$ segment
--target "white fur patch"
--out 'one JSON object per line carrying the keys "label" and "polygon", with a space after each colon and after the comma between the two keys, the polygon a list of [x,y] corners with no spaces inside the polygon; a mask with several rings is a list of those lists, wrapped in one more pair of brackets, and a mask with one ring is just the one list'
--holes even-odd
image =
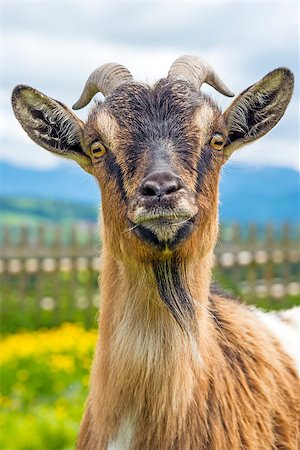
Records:
{"label": "white fur patch", "polygon": [[123,420],[116,436],[112,441],[110,441],[108,445],[107,450],[129,450],[132,448],[131,443],[133,438],[134,430],[133,424],[131,420],[129,419],[125,419],[127,420]]}
{"label": "white fur patch", "polygon": [[265,312],[255,308],[254,311],[264,324],[279,341],[285,351],[294,361],[299,374],[300,374],[300,348],[299,344],[300,340],[300,307],[295,307],[288,310],[275,312]]}
{"label": "white fur patch", "polygon": [[144,228],[146,228],[150,230],[153,234],[155,234],[159,241],[164,242],[173,240],[176,234],[182,226],[187,220],[182,219],[177,221],[179,222],[175,224],[172,223],[168,224],[167,223],[163,224],[159,223],[159,221],[155,222],[156,221],[143,224]]}
{"label": "white fur patch", "polygon": [[143,206],[135,206],[133,211],[130,211],[128,215],[129,219],[135,224],[141,224],[143,227],[148,229],[157,236],[158,240],[162,242],[168,241],[172,241],[179,229],[183,227],[183,225],[191,219],[197,214],[198,210],[192,198],[186,198],[185,196],[181,196],[177,202],[176,209],[169,209],[158,207],[148,210]]}

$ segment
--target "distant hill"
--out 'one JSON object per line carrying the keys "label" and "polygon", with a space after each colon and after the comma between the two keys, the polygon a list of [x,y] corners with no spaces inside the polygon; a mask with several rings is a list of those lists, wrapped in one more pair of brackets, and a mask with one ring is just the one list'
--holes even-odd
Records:
{"label": "distant hill", "polygon": [[[47,218],[54,221],[61,220],[67,215],[70,219],[79,220],[93,220],[96,216],[96,206],[100,200],[99,190],[93,177],[85,173],[74,164],[64,164],[55,169],[42,171],[17,167],[4,163],[0,163],[0,197],[2,214],[12,214],[12,209],[15,218],[27,214]],[[236,221],[242,223],[252,222],[263,223],[271,221],[279,223],[285,221],[295,222],[299,220],[299,172],[286,168],[265,167],[255,168],[248,166],[239,167],[228,164],[223,171],[220,188],[220,209],[221,221],[226,222]]]}
{"label": "distant hill", "polygon": [[267,167],[254,168],[245,166],[241,167],[226,165],[223,170],[220,187],[220,217],[221,221],[254,222],[258,223],[275,222],[279,223],[284,221],[299,222],[300,218],[300,175],[298,171],[287,168]]}
{"label": "distant hill", "polygon": [[92,204],[99,201],[100,195],[96,182],[92,176],[82,170],[74,163],[65,163],[54,169],[48,170],[38,170],[18,167],[5,163],[0,163],[0,195],[7,197],[22,197],[44,199],[72,201],[79,203],[88,203]]}
{"label": "distant hill", "polygon": [[67,224],[75,222],[96,223],[98,216],[98,208],[95,203],[77,203],[73,201],[61,200],[56,200],[20,197],[0,197],[0,224],[11,225],[38,225],[42,223],[49,222],[57,224]]}

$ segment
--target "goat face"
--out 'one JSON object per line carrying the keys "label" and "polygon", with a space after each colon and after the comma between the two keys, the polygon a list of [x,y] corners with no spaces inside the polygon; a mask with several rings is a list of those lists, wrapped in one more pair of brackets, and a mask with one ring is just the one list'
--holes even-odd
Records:
{"label": "goat face", "polygon": [[160,250],[173,250],[190,235],[196,224],[201,225],[201,221],[214,208],[218,174],[223,158],[222,149],[216,150],[210,146],[211,139],[217,135],[225,142],[227,137],[226,124],[219,110],[205,95],[200,95],[194,87],[186,82],[163,79],[152,88],[135,83],[121,86],[112,93],[104,103],[96,105],[90,116],[85,128],[84,137],[86,144],[86,151],[99,141],[108,149],[101,157],[92,158],[94,165],[94,173],[99,181],[104,198],[103,207],[111,210],[109,216],[113,214],[112,201],[118,199],[117,217],[112,218],[112,223],[118,222],[124,216],[123,227],[131,230],[145,244]]}
{"label": "goat face", "polygon": [[119,257],[146,259],[168,256],[172,252],[181,252],[181,256],[208,252],[213,246],[217,231],[218,180],[221,166],[234,150],[260,137],[269,131],[281,118],[291,98],[293,87],[293,76],[287,68],[277,69],[239,95],[223,115],[210,98],[200,92],[199,88],[204,80],[226,95],[231,93],[207,64],[196,57],[181,57],[172,65],[168,77],[159,81],[153,88],[134,82],[129,72],[120,65],[104,65],[92,74],[80,99],[73,108],[83,107],[99,89],[107,98],[94,106],[85,124],[74,115],[67,107],[35,90],[25,86],[17,86],[13,93],[13,107],[18,120],[33,140],[43,147],[60,155],[75,159],[84,169],[96,177],[101,187],[105,239],[111,251]]}

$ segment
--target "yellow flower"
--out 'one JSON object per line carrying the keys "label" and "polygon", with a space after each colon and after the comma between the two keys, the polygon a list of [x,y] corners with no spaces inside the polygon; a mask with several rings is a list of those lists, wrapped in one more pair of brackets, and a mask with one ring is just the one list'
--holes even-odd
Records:
{"label": "yellow flower", "polygon": [[5,407],[3,408],[7,408],[10,407],[12,400],[8,397],[0,395],[0,406]]}
{"label": "yellow flower", "polygon": [[[65,323],[58,328],[47,330],[42,330],[31,332],[23,332],[3,338],[0,344],[0,364],[13,363],[17,359],[32,357],[36,359],[40,357],[48,358],[52,355],[71,353],[81,359],[85,359],[89,353],[91,355],[96,343],[97,334],[96,330],[88,331],[84,329],[81,325],[75,324]],[[60,359],[56,360],[52,358],[55,368],[65,368],[62,370],[72,370],[72,362]],[[87,362],[84,360],[84,366],[87,367]]]}
{"label": "yellow flower", "polygon": [[67,412],[65,408],[61,405],[56,405],[55,408],[55,413],[58,419],[63,419],[67,416]]}
{"label": "yellow flower", "polygon": [[74,372],[74,362],[71,358],[70,356],[60,355],[52,355],[49,359],[49,364],[52,369],[59,371],[63,371],[67,373],[71,373]]}

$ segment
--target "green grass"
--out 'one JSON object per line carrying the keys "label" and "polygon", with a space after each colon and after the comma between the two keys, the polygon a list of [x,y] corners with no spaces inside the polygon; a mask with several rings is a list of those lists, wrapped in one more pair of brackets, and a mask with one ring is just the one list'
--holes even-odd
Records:
{"label": "green grass", "polygon": [[0,448],[4,450],[65,450],[74,449],[76,439],[87,393],[88,383],[88,375],[96,339],[96,331],[86,331],[79,325],[64,324],[59,328],[53,330],[21,333],[8,336],[3,340],[0,346],[1,376],[0,423],[2,431],[0,437]]}
{"label": "green grass", "polygon": [[13,226],[27,225],[31,226],[35,226],[47,223],[58,224],[72,224],[80,221],[97,223],[98,209],[97,205],[88,204],[69,201],[44,199],[5,197],[0,197],[0,225]]}
{"label": "green grass", "polygon": [[65,322],[79,322],[88,327],[95,327],[100,295],[97,280],[99,274],[95,271],[81,270],[83,271],[68,271],[34,273],[1,274],[0,283],[0,308],[1,312],[0,329],[1,334],[13,333],[22,330],[34,330],[41,327],[51,328]]}

